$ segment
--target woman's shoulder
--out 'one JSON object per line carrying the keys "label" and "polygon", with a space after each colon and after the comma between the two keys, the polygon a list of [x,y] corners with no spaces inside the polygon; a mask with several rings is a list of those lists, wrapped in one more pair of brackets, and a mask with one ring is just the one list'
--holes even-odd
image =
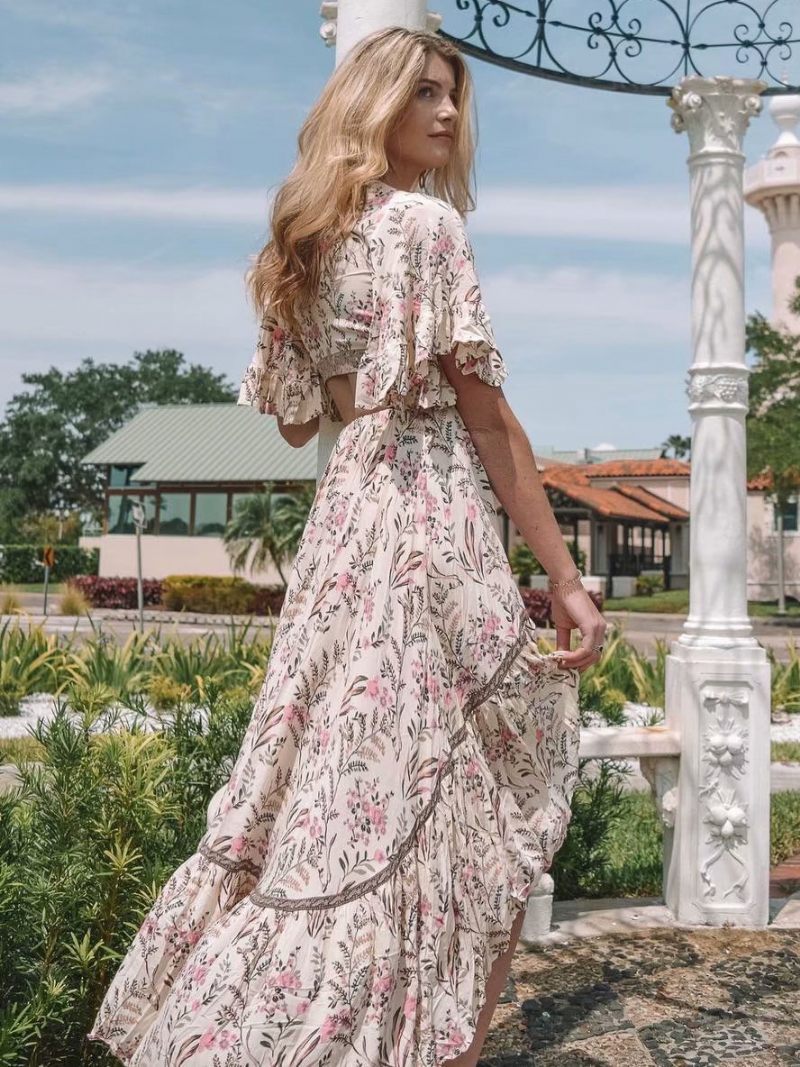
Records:
{"label": "woman's shoulder", "polygon": [[461,215],[452,204],[431,194],[420,191],[410,191],[389,187],[381,183],[373,188],[374,192],[369,198],[368,209],[373,225],[378,228],[390,227],[399,223],[412,223],[421,225],[427,228],[441,226],[461,228],[464,224]]}

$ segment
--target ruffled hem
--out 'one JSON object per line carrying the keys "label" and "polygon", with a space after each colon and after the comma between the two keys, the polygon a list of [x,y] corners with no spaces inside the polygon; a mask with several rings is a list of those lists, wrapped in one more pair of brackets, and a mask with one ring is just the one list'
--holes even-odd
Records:
{"label": "ruffled hem", "polygon": [[[565,671],[530,644],[524,646],[499,686],[466,723],[448,774],[440,776],[438,800],[397,867],[376,887],[330,907],[271,906],[260,901],[253,870],[222,868],[197,851],[174,873],[140,931],[105,1000],[89,1039],[101,1041],[131,1067],[165,1067],[178,1062],[196,1067],[230,1067],[242,1063],[277,1063],[291,1050],[292,1062],[355,1067],[438,1065],[468,1049],[473,1039],[493,962],[508,948],[514,919],[562,843],[569,820],[569,804],[577,772],[577,671]],[[487,747],[510,740],[528,750],[537,745],[538,774],[530,782],[530,807],[523,811],[517,802],[520,782],[499,782],[486,760]],[[564,700],[557,704],[537,698],[554,677],[564,680]]]}

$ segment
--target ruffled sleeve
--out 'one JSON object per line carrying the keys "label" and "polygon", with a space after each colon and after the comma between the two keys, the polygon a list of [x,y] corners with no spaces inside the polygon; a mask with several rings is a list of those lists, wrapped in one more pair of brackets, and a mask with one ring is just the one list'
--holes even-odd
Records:
{"label": "ruffled sleeve", "polygon": [[268,311],[264,316],[259,329],[255,351],[242,379],[237,404],[256,407],[263,414],[279,415],[284,422],[293,424],[306,422],[321,413],[334,421],[341,421],[341,417],[332,401],[314,363],[304,348]]}
{"label": "ruffled sleeve", "polygon": [[499,387],[507,377],[507,367],[497,347],[488,313],[483,301],[470,241],[459,213],[444,201],[421,194],[400,192],[383,207],[371,230],[369,245],[373,284],[373,311],[368,339],[358,370],[355,403],[366,408],[395,395],[424,408],[456,403],[456,393],[439,365],[439,357],[455,349],[455,362],[463,373],[476,373],[482,381]]}

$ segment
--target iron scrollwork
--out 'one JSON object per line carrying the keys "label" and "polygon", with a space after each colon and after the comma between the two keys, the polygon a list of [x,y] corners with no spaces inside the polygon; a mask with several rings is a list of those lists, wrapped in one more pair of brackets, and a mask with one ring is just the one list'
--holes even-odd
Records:
{"label": "iron scrollwork", "polygon": [[[793,47],[800,44],[800,32],[787,17],[792,10],[797,13],[797,0],[772,0],[759,4],[745,0],[684,0],[680,7],[666,0],[528,0],[522,4],[501,0],[453,0],[457,9],[465,14],[466,31],[461,36],[439,29],[439,35],[455,43],[463,52],[507,68],[563,82],[616,91],[667,96],[676,82],[688,75],[710,77],[721,73],[763,80],[768,86],[763,95],[800,91],[800,74],[793,60]],[[589,66],[587,49],[596,56],[595,71],[577,69]],[[443,20],[455,29],[458,19]],[[794,77],[787,72],[791,63]]]}

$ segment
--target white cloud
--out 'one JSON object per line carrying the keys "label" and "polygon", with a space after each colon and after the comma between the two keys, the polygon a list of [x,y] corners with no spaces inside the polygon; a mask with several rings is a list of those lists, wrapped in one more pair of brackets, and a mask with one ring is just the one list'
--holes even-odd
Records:
{"label": "white cloud", "polygon": [[242,223],[251,226],[264,220],[268,199],[266,191],[253,189],[211,189],[207,188],[155,189],[128,186],[39,184],[0,184],[0,210],[33,215],[44,213],[57,213],[65,215],[110,216],[131,220],[168,219],[178,222]]}
{"label": "white cloud", "polygon": [[0,83],[0,113],[30,117],[55,115],[89,105],[108,94],[112,90],[113,80],[109,72],[99,68],[94,71],[78,73],[70,71],[46,70],[29,77]]}
{"label": "white cloud", "polygon": [[[671,186],[642,185],[572,186],[508,186],[488,185],[478,190],[478,205],[468,224],[472,232],[494,235],[529,237],[550,237],[688,246],[690,236],[689,191]],[[766,223],[760,213],[745,207],[745,228],[748,247],[762,248],[770,246]]]}
{"label": "white cloud", "polygon": [[[688,191],[666,186],[510,186],[486,185],[479,190],[478,209],[469,217],[468,226],[472,233],[512,237],[532,237],[685,246],[689,244]],[[67,215],[112,216],[124,219],[167,219],[177,222],[264,224],[273,194],[264,189],[194,187],[163,189],[118,185],[0,184],[0,211],[31,214],[56,213]],[[770,246],[766,222],[757,211],[745,208],[747,246],[760,249]]]}
{"label": "white cloud", "polygon": [[482,275],[482,286],[496,331],[513,337],[528,336],[534,349],[549,348],[562,352],[567,346],[582,345],[588,354],[597,347],[640,346],[643,352],[653,347],[672,344],[688,352],[690,311],[688,279],[665,274],[566,266],[548,270],[517,267]]}
{"label": "white cloud", "polygon": [[246,302],[243,272],[230,267],[213,269],[137,269],[111,262],[93,264],[64,262],[55,263],[0,256],[0,291],[14,294],[0,320],[0,345],[9,352],[14,345],[84,347],[86,355],[102,355],[103,345],[133,349],[176,347],[189,355],[194,345],[225,350],[240,346],[252,346],[255,319]]}

